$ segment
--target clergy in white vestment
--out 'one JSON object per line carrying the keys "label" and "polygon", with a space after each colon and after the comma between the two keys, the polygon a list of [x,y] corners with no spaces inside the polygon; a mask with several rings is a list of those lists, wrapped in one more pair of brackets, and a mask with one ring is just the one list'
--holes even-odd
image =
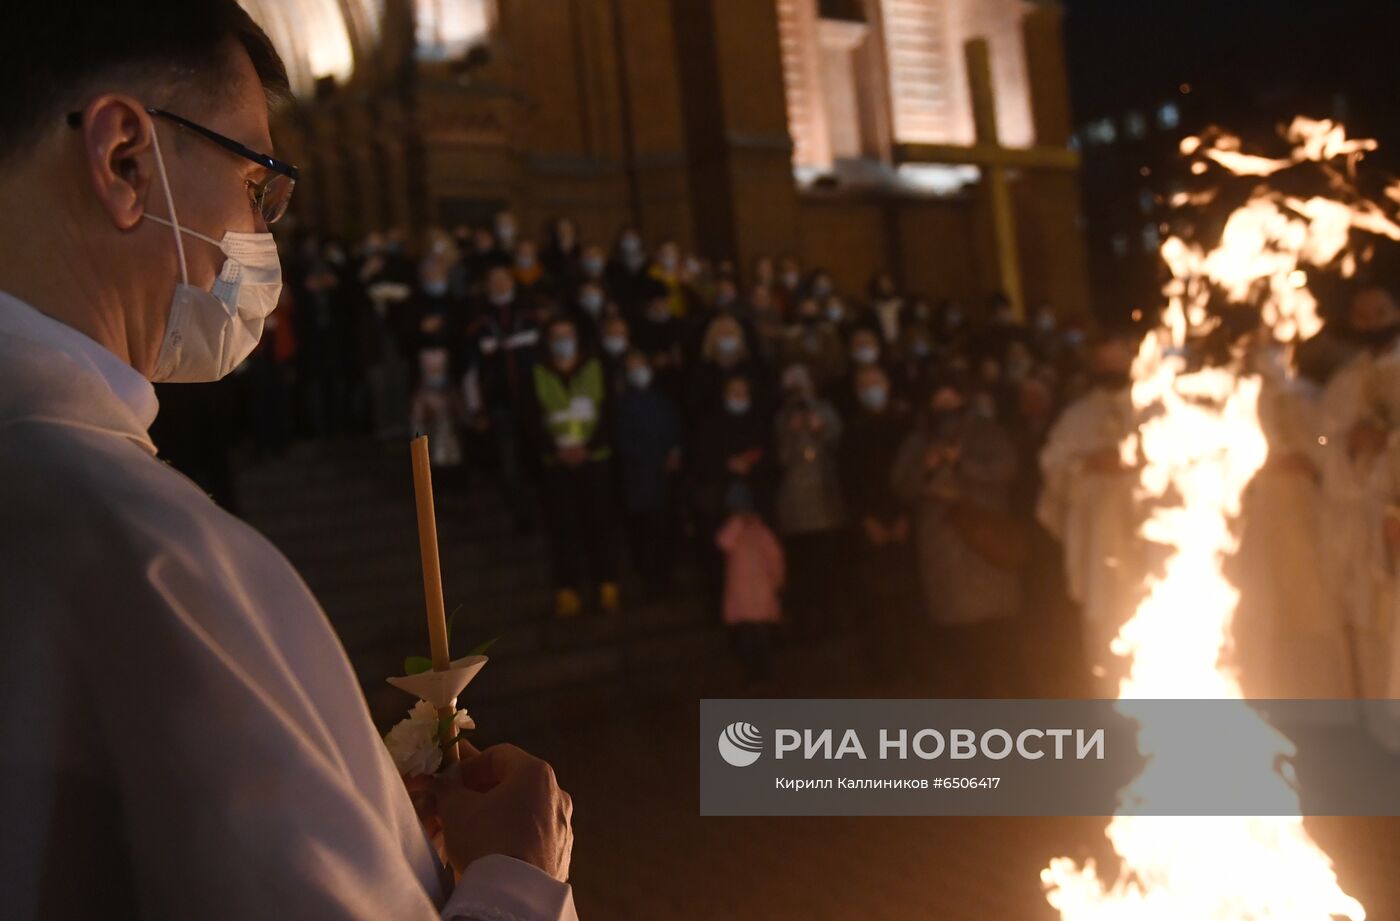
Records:
{"label": "clergy in white vestment", "polygon": [[1265,338],[1254,343],[1250,351],[1251,370],[1262,379],[1257,412],[1268,444],[1267,461],[1251,480],[1242,498],[1242,539],[1230,572],[1241,592],[1232,632],[1234,642],[1225,659],[1237,669],[1246,697],[1347,699],[1355,692],[1343,610],[1329,591],[1319,531],[1322,498],[1319,480],[1322,461],[1318,421],[1318,387],[1290,369],[1288,347]]}
{"label": "clergy in white vestment", "polygon": [[1147,572],[1143,540],[1138,534],[1144,515],[1134,496],[1137,480],[1134,458],[1125,455],[1122,445],[1136,433],[1129,382],[1135,344],[1131,339],[1110,336],[1097,343],[1090,355],[1092,389],[1067,407],[1051,430],[1040,456],[1044,482],[1037,508],[1037,518],[1062,545],[1068,592],[1081,609],[1084,658],[1099,696],[1115,697],[1125,661],[1111,653],[1110,644],[1143,597]]}
{"label": "clergy in white vestment", "polygon": [[576,919],[568,877],[572,805],[548,765],[511,746],[493,746],[433,781],[419,813],[373,725],[350,664],[319,606],[285,558],[262,536],[215,505],[195,484],[159,460],[147,432],[158,408],[151,381],[211,381],[229,373],[254,347],[280,292],[280,263],[268,228],[285,210],[297,170],[269,154],[268,97],[287,92],[286,71],[263,33],[233,0],[51,0],[13,5],[0,32],[0,203],[0,589],[0,916],[17,921],[81,918],[224,921],[427,921],[437,918],[548,921]]}
{"label": "clergy in white vestment", "polygon": [[[1342,607],[1349,627],[1360,696],[1368,698],[1400,698],[1400,632],[1395,609],[1400,600],[1397,582],[1400,541],[1400,307],[1386,289],[1368,285],[1357,291],[1349,308],[1349,329],[1362,349],[1330,379],[1324,391],[1320,411],[1324,505],[1321,534],[1324,560],[1335,602]],[[1400,704],[1372,710],[1374,734],[1387,745],[1400,750]]]}

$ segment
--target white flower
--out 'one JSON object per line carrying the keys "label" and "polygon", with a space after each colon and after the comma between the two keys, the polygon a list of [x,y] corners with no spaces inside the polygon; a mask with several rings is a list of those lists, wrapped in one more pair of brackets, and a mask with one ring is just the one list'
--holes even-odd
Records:
{"label": "white flower", "polygon": [[[436,738],[438,719],[435,709],[425,701],[420,700],[409,712],[409,716],[395,725],[385,737],[384,741],[401,776],[430,775],[436,772],[441,765],[443,755]],[[475,722],[465,710],[456,710],[453,722],[454,736],[465,730],[475,728]]]}

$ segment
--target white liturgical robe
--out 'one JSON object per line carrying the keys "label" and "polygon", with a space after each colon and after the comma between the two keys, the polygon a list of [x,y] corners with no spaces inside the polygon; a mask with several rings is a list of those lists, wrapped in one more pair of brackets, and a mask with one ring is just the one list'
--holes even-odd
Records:
{"label": "white liturgical robe", "polygon": [[[1087,664],[1100,676],[1112,661],[1109,645],[1144,595],[1147,575],[1143,539],[1137,534],[1143,520],[1140,504],[1133,499],[1138,477],[1129,471],[1103,473],[1090,471],[1084,463],[1085,456],[1107,449],[1115,449],[1135,432],[1130,390],[1095,389],[1069,405],[1051,430],[1040,457],[1044,483],[1037,509],[1037,518],[1063,545],[1068,592],[1082,608],[1084,652]],[[1118,686],[1110,680],[1098,689],[1108,696],[1116,696]]]}
{"label": "white liturgical robe", "polygon": [[157,409],[151,384],[89,338],[0,292],[0,675],[0,906],[6,919],[124,918],[215,921],[428,921],[439,918],[538,921],[576,920],[570,887],[522,861],[496,854],[475,861],[451,893],[389,755],[375,729],[346,655],[313,596],[282,554],[255,530],[220,509],[191,481],[157,459],[146,430]]}
{"label": "white liturgical robe", "polygon": [[[1400,578],[1400,558],[1383,536],[1386,514],[1400,511],[1400,346],[1399,342],[1377,356],[1365,350],[1334,374],[1323,392],[1320,420],[1325,444],[1322,467],[1325,502],[1322,523],[1323,556],[1336,598],[1343,604],[1352,632],[1361,697],[1400,699]],[[1353,455],[1348,444],[1353,427],[1364,421],[1388,433],[1387,444],[1378,455]],[[1372,727],[1379,740],[1400,751],[1400,705],[1391,704],[1388,710],[1372,710],[1390,717]]]}
{"label": "white liturgical robe", "polygon": [[1342,699],[1353,696],[1354,686],[1343,608],[1328,588],[1320,538],[1321,492],[1314,473],[1323,464],[1317,418],[1317,391],[1308,381],[1272,373],[1264,378],[1258,405],[1260,423],[1268,441],[1268,460],[1251,480],[1242,499],[1243,534],[1231,574],[1238,580],[1240,598],[1233,624],[1235,659],[1244,691],[1249,697]]}

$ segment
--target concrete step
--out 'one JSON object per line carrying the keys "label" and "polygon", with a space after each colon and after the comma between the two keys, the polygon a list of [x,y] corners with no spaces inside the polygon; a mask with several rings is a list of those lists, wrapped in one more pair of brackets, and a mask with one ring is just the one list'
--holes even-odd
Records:
{"label": "concrete step", "polygon": [[[458,610],[454,653],[496,636],[487,670],[473,684],[465,702],[478,714],[500,722],[551,721],[676,689],[694,688],[723,644],[723,633],[698,599],[696,574],[682,571],[673,599],[649,603],[628,576],[623,579],[624,610],[614,615],[587,614],[564,622],[554,619],[546,547],[543,534],[518,534],[497,488],[483,476],[443,478],[434,488],[446,606]],[[404,656],[427,652],[421,567],[408,447],[351,440],[329,444],[299,443],[281,458],[244,467],[238,476],[243,515],[287,555],[317,596],[351,658],[377,722],[383,729],[401,717],[411,702],[384,679],[402,673]]]}

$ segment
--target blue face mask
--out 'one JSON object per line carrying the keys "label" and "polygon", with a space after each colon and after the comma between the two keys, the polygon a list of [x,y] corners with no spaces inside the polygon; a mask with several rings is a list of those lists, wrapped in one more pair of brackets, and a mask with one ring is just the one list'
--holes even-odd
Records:
{"label": "blue face mask", "polygon": [[626,338],[614,335],[602,337],[602,345],[605,352],[610,355],[615,356],[622,354],[627,349],[628,343]]}
{"label": "blue face mask", "polygon": [[577,352],[577,344],[575,339],[571,337],[554,339],[550,341],[550,351],[554,358],[559,361],[568,361],[573,359]]}
{"label": "blue face mask", "polygon": [[878,357],[878,349],[868,346],[861,346],[852,350],[852,358],[858,364],[867,365],[874,364]]}
{"label": "blue face mask", "polygon": [[750,401],[746,398],[726,398],[725,403],[726,408],[729,413],[736,416],[740,416],[746,414],[750,408]]}
{"label": "blue face mask", "polygon": [[652,378],[652,373],[650,368],[644,365],[640,365],[628,369],[627,378],[630,385],[639,389],[645,389],[650,385]]}
{"label": "blue face mask", "polygon": [[724,336],[715,340],[716,349],[720,356],[727,358],[732,358],[738,355],[740,348],[740,342],[737,338],[730,336]]}
{"label": "blue face mask", "polygon": [[585,312],[592,316],[597,316],[603,305],[604,299],[602,293],[594,289],[589,289],[584,291],[580,294],[579,301],[580,305]]}
{"label": "blue face mask", "polygon": [[859,398],[863,406],[872,411],[879,411],[884,409],[888,401],[888,389],[883,386],[871,386],[860,389]]}
{"label": "blue face mask", "polygon": [[438,298],[445,296],[448,290],[448,283],[444,280],[437,281],[423,282],[422,287],[424,293],[430,297]]}

